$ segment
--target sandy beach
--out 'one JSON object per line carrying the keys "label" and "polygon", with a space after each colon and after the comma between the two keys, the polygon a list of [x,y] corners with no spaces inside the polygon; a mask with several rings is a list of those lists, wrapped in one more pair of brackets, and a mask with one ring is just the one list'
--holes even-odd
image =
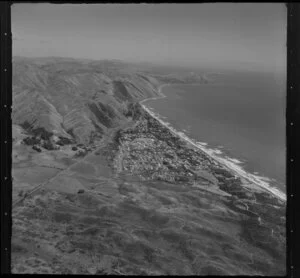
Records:
{"label": "sandy beach", "polygon": [[266,191],[283,201],[286,201],[286,194],[278,189],[270,186],[268,182],[264,180],[264,178],[247,172],[240,166],[236,163],[234,159],[228,159],[217,155],[218,151],[210,149],[205,146],[205,144],[200,144],[196,142],[183,133],[178,131],[168,123],[164,122],[158,114],[150,110],[144,103],[147,101],[157,99],[165,98],[166,96],[162,93],[162,89],[166,86],[170,86],[172,84],[163,84],[158,88],[158,92],[163,96],[152,98],[146,99],[140,102],[140,103],[143,108],[150,116],[154,118],[158,121],[165,127],[169,129],[173,134],[179,137],[188,143],[192,146],[202,151],[207,155],[217,162],[221,164],[235,175],[239,176],[242,180],[244,185],[249,186],[250,183],[254,190],[259,190]]}

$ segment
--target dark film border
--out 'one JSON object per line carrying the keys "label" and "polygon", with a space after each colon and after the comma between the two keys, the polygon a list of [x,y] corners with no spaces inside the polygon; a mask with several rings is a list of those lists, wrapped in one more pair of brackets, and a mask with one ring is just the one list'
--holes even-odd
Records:
{"label": "dark film border", "polygon": [[300,200],[299,178],[300,160],[299,151],[297,151],[297,141],[299,150],[300,134],[299,130],[300,122],[300,41],[300,3],[290,3],[286,5],[288,9],[287,20],[287,95],[286,126],[287,174],[286,181],[287,179],[287,202],[286,219],[287,223],[286,227],[287,245],[287,273],[288,277],[300,277],[300,241],[297,237],[300,231],[299,226],[299,220],[297,224],[296,220],[299,216],[299,211],[297,215],[296,205]]}
{"label": "dark film border", "polygon": [[[286,145],[287,155],[286,159],[287,171],[287,215],[286,213],[287,259],[286,268],[288,277],[300,277],[300,240],[296,237],[300,233],[300,229],[296,220],[299,215],[296,210],[297,198],[300,202],[299,175],[296,170],[300,168],[300,159],[299,150],[297,153],[297,142],[300,142],[300,134],[299,130],[300,122],[300,29],[300,4],[296,3],[287,3],[287,88],[286,133]],[[1,196],[1,274],[7,274],[11,273],[11,227],[12,221],[11,217],[12,191],[12,179],[11,172],[12,160],[11,156],[12,152],[12,123],[11,118],[12,96],[12,45],[11,22],[11,6],[12,2],[5,1],[0,3],[0,79],[1,93],[0,92],[1,103]],[[74,1],[66,2],[48,1],[51,3],[87,3],[90,1]],[[153,1],[146,1],[142,3],[153,3]],[[108,1],[102,1],[105,3],[111,3]],[[136,1],[130,1],[131,4]]]}
{"label": "dark film border", "polygon": [[12,126],[11,117],[12,95],[12,52],[11,19],[11,8],[10,3],[8,1],[0,3],[0,42],[0,82],[1,90],[0,94],[1,102],[1,134],[0,138],[1,142],[1,216],[1,273],[10,273],[11,265],[11,215],[12,181],[11,172],[12,160],[11,156],[12,152]]}

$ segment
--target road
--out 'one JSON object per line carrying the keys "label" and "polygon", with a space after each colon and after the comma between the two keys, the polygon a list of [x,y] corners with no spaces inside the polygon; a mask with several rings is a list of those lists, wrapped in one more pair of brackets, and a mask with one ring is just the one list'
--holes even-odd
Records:
{"label": "road", "polygon": [[119,127],[113,128],[109,131],[101,141],[98,146],[96,146],[95,150],[88,154],[84,157],[76,162],[76,163],[72,164],[68,167],[61,171],[60,171],[50,178],[48,179],[44,182],[38,185],[28,192],[27,191],[25,195],[13,202],[12,207],[13,208],[20,204],[27,198],[50,182],[56,178],[60,175],[67,172],[70,168],[75,166],[80,163],[81,163],[86,160],[89,156],[93,155],[102,148],[106,146],[111,140],[117,131],[121,129],[125,129],[132,125],[132,122],[128,122]]}

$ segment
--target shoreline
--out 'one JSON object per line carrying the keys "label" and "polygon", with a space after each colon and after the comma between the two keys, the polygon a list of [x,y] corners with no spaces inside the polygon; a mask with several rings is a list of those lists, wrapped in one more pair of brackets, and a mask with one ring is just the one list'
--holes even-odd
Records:
{"label": "shoreline", "polygon": [[141,101],[139,102],[142,106],[142,103],[146,101],[151,100],[161,99],[166,97],[167,96],[162,93],[162,88],[167,86],[171,86],[173,84],[165,83],[167,84],[163,84],[158,87],[158,93],[161,95],[157,97],[148,98]]}
{"label": "shoreline", "polygon": [[215,161],[220,164],[228,170],[241,178],[243,182],[243,186],[250,188],[248,183],[251,183],[251,187],[256,186],[258,190],[266,191],[282,201],[286,201],[286,194],[278,189],[269,185],[268,182],[261,180],[265,177],[259,177],[247,172],[240,166],[239,166],[229,159],[224,158],[218,156],[213,153],[212,149],[208,149],[204,146],[196,142],[183,133],[178,131],[174,128],[168,123],[164,122],[160,117],[143,104],[145,101],[159,99],[167,97],[162,92],[162,88],[166,86],[170,86],[173,84],[166,83],[168,84],[163,84],[158,87],[158,91],[161,96],[146,99],[139,102],[141,106],[148,115],[155,119],[163,126],[167,128],[173,134],[204,153],[208,156]]}

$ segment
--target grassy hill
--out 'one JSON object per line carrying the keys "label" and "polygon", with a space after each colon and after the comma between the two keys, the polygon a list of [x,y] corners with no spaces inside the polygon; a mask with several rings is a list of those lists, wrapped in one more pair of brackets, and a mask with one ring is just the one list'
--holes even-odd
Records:
{"label": "grassy hill", "polygon": [[15,57],[13,61],[13,124],[24,125],[32,129],[41,127],[48,131],[52,132],[56,135],[68,138],[73,137],[77,142],[88,144],[92,141],[96,134],[101,136],[107,129],[117,126],[126,120],[127,107],[129,103],[136,102],[143,99],[157,95],[157,87],[161,83],[154,78],[145,76],[130,65],[120,61],[95,61],[53,57],[47,58],[31,58]]}

